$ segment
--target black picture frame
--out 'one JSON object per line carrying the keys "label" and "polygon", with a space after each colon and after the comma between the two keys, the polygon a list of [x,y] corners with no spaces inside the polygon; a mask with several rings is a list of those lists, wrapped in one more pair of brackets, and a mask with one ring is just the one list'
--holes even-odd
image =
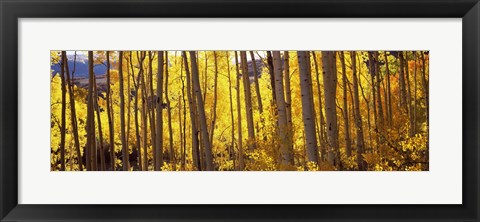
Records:
{"label": "black picture frame", "polygon": [[[110,1],[106,0],[0,0],[1,31],[0,78],[0,221],[7,221],[181,221],[375,221],[479,221],[480,214],[479,207],[479,133],[479,77],[480,5],[477,0],[295,0],[146,0],[139,1],[131,0]],[[114,17],[211,17],[215,18],[236,17],[258,17],[263,18],[292,17],[317,17],[428,18],[438,18],[451,17],[462,18],[463,63],[462,67],[463,121],[463,172],[463,204],[459,205],[28,205],[18,204],[18,92],[18,18],[46,18],[71,18],[82,17],[97,18]]]}

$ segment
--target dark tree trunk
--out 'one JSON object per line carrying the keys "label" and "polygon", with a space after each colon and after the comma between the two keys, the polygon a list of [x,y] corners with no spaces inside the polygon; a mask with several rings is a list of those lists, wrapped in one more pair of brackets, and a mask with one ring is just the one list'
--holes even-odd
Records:
{"label": "dark tree trunk", "polygon": [[199,144],[198,133],[198,129],[196,121],[196,106],[192,95],[192,91],[190,75],[190,71],[187,57],[186,52],[182,52],[182,55],[184,63],[186,73],[187,91],[187,98],[189,103],[191,128],[192,128],[192,157],[193,161],[194,169],[201,170],[200,159]]}
{"label": "dark tree trunk", "polygon": [[256,145],[255,140],[255,135],[253,119],[252,105],[251,96],[251,92],[249,75],[247,61],[246,52],[241,50],[240,55],[242,71],[242,76],[244,88],[245,101],[246,117],[247,121],[248,137],[248,146],[250,151],[254,150]]}
{"label": "dark tree trunk", "polygon": [[197,101],[198,112],[201,137],[204,147],[205,153],[206,171],[210,171],[214,170],[213,161],[211,142],[209,139],[207,126],[206,122],[204,102],[202,96],[200,85],[199,75],[195,52],[190,50],[190,57],[192,69],[192,76],[194,89]]}
{"label": "dark tree trunk", "polygon": [[285,95],[285,102],[287,114],[287,123],[290,129],[292,126],[292,111],[291,107],[292,101],[291,95],[290,78],[290,74],[289,57],[289,53],[288,51],[284,51],[284,75]]}
{"label": "dark tree trunk", "polygon": [[165,52],[165,65],[166,63],[165,70],[165,97],[167,109],[168,124],[169,136],[169,142],[170,162],[173,166],[173,170],[176,171],[176,165],[174,148],[173,143],[173,136],[172,121],[171,106],[168,91],[169,80],[168,65],[169,64],[168,59],[168,52]]}
{"label": "dark tree trunk", "polygon": [[392,113],[391,94],[391,90],[390,77],[390,73],[388,59],[387,52],[384,52],[386,69],[387,91],[387,98],[386,98],[388,106],[387,105],[388,115],[388,120],[390,127],[392,123]]}
{"label": "dark tree trunk", "polygon": [[273,60],[271,51],[267,51],[267,61],[268,69],[270,76],[271,85],[272,91],[272,97],[273,99],[272,104],[276,104],[276,100],[275,87],[274,73]]}
{"label": "dark tree trunk", "polygon": [[240,87],[241,87],[240,82],[240,75],[238,57],[237,51],[235,51],[235,55],[236,73],[236,80],[237,100],[237,112],[238,138],[237,147],[238,145],[239,170],[244,170],[243,151],[243,141],[242,136],[241,107],[241,101],[240,96],[241,92]]}
{"label": "dark tree trunk", "polygon": [[364,137],[363,132],[362,119],[360,110],[359,93],[358,86],[359,88],[359,80],[357,76],[356,63],[356,55],[355,51],[351,51],[352,72],[353,80],[353,87],[354,95],[353,99],[354,103],[355,115],[356,142],[357,148],[356,152],[358,169],[361,170],[366,170],[366,163],[363,158],[364,150]]}
{"label": "dark tree trunk", "polygon": [[350,129],[349,122],[348,108],[347,87],[347,83],[348,81],[346,71],[345,58],[344,51],[340,52],[340,53],[342,69],[342,75],[343,95],[343,105],[344,125],[345,137],[346,153],[348,157],[350,157],[352,152],[351,149]]}
{"label": "dark tree trunk", "polygon": [[[139,72],[138,76],[141,83],[139,83],[141,88],[142,94],[142,105],[141,103],[142,108],[141,113],[142,111],[142,119],[143,145],[145,150],[143,151],[144,157],[144,165],[143,169],[148,171],[148,159],[147,155],[148,149],[148,122],[152,123],[151,113],[148,109],[148,99],[147,86],[145,78],[145,73],[143,65],[144,61],[146,57],[146,52],[137,51],[137,58],[139,66]],[[152,147],[153,155],[153,165],[152,169],[155,170],[155,164],[158,159],[155,155],[157,151],[153,148],[153,144],[151,143]],[[141,57],[138,57],[139,53]],[[154,140],[151,138],[151,142]]]}
{"label": "dark tree trunk", "polygon": [[[61,84],[62,95],[61,108],[61,132],[60,149],[60,153],[61,159],[60,157],[61,167],[60,171],[65,171],[65,147],[66,127],[66,84],[65,75],[69,75],[69,73],[65,73],[65,67],[69,64],[67,64],[63,61],[62,60],[62,65],[60,75],[62,83]],[[63,51],[62,52],[62,58],[67,56],[64,54],[67,52]]]}
{"label": "dark tree trunk", "polygon": [[[72,80],[73,79],[73,75],[75,71],[75,65],[74,65],[74,69],[72,73],[72,79],[70,79],[70,75],[67,56],[66,57],[66,53],[64,53],[62,58],[62,63],[65,64],[66,78],[68,84],[69,98],[71,115],[70,120],[71,118],[72,131],[74,136],[74,140],[75,148],[77,155],[77,160],[79,167],[79,171],[83,171],[82,155],[81,155],[79,138],[78,131],[78,127],[76,114],[75,103],[74,88],[74,84]],[[76,51],[75,54],[74,64],[76,63]]]}
{"label": "dark tree trunk", "polygon": [[138,96],[140,84],[139,78],[140,72],[137,76],[137,82],[135,79],[133,66],[132,55],[132,50],[129,54],[129,61],[132,75],[132,79],[134,84],[135,89],[134,106],[134,113],[135,131],[136,143],[136,147],[138,154],[138,160],[139,170],[148,170],[147,162],[148,160],[146,157],[146,146],[144,152],[145,159],[144,157],[143,159],[143,168],[142,165],[142,153],[140,133],[139,125],[138,110]]}
{"label": "dark tree trunk", "polygon": [[259,84],[258,79],[258,74],[257,69],[256,62],[253,51],[250,51],[250,55],[252,63],[254,78],[256,95],[257,97],[257,103],[260,114],[261,113],[263,112],[263,108],[261,96]]}
{"label": "dark tree trunk", "polygon": [[229,91],[230,110],[231,126],[231,143],[229,149],[229,159],[233,159],[233,167],[235,170],[236,165],[235,154],[234,154],[235,134],[235,125],[233,109],[233,105],[232,88],[231,78],[230,65],[230,59],[228,51],[227,50],[226,55],[227,71],[228,75]]}
{"label": "dark tree trunk", "polygon": [[118,67],[119,72],[120,92],[120,119],[121,131],[122,153],[122,165],[123,171],[129,171],[129,155],[128,144],[126,144],[125,125],[125,107],[124,88],[123,67],[123,51],[119,51],[119,69]]}
{"label": "dark tree trunk", "polygon": [[[380,133],[381,137],[382,138],[383,138],[384,134],[384,116],[382,104],[381,93],[381,79],[382,81],[379,65],[379,61],[378,52],[373,52],[374,58],[374,63],[375,67],[374,69],[376,80],[376,87],[378,114],[378,132]],[[383,144],[383,140],[384,139],[380,139],[380,144]]]}
{"label": "dark tree trunk", "polygon": [[376,101],[377,101],[377,97],[376,93],[377,93],[376,87],[376,83],[375,78],[376,78],[374,69],[375,69],[374,59],[373,52],[367,52],[369,60],[369,71],[371,79],[371,88],[372,98],[371,102],[373,109],[373,113],[375,128],[374,127],[375,133],[376,131],[375,138],[376,143],[375,146],[377,151],[380,143],[379,138],[378,132],[379,132],[379,123],[378,119]]}
{"label": "dark tree trunk", "polygon": [[157,115],[156,122],[156,149],[154,149],[154,155],[156,160],[154,166],[154,171],[159,171],[163,165],[163,113],[162,115],[163,107],[163,89],[164,55],[163,51],[157,51],[158,61],[157,84],[157,90],[156,113],[156,117]]}
{"label": "dark tree trunk", "polygon": [[335,52],[329,51],[322,51],[323,70],[325,95],[326,123],[327,127],[328,143],[328,150],[327,154],[329,163],[333,166],[339,166],[340,164],[339,158],[338,135],[336,107],[336,92],[337,82],[336,61]]}
{"label": "dark tree trunk", "polygon": [[319,132],[320,147],[322,156],[322,160],[326,160],[327,152],[326,153],[325,138],[327,137],[325,134],[325,121],[323,112],[322,97],[321,87],[320,80],[320,73],[318,68],[318,64],[315,52],[312,52],[313,57],[314,61],[314,65],[316,74],[316,79],[318,95],[319,105],[319,117],[320,121]]}
{"label": "dark tree trunk", "polygon": [[[145,92],[145,96],[148,102],[147,103],[147,110],[150,123],[150,140],[152,147],[152,149],[157,151],[157,153],[159,149],[164,150],[162,148],[158,148],[157,146],[156,139],[157,139],[156,134],[156,117],[155,119],[156,113],[156,102],[155,93],[153,89],[153,64],[152,66],[153,60],[153,56],[154,58],[152,51],[148,51],[148,80],[149,92]],[[158,162],[158,157],[157,155],[154,159]],[[141,65],[143,65],[143,58],[142,61]],[[164,160],[162,159],[159,161],[161,162]],[[145,87],[147,87],[146,84]]]}
{"label": "dark tree trunk", "polygon": [[400,94],[400,107],[401,107],[406,111],[404,112],[408,113],[407,102],[406,86],[405,77],[404,70],[405,72],[405,61],[403,56],[403,52],[399,52],[398,56],[399,58],[400,64],[399,71],[399,76]]}
{"label": "dark tree trunk", "polygon": [[214,93],[212,113],[210,131],[210,140],[212,143],[212,147],[213,145],[213,140],[215,127],[217,115],[216,111],[217,107],[217,93],[218,71],[218,64],[217,55],[215,51],[213,51],[214,57],[214,64],[215,68],[214,79]]}
{"label": "dark tree trunk", "polygon": [[89,65],[88,66],[89,74],[88,87],[87,110],[87,147],[86,151],[87,161],[87,170],[93,171],[97,170],[96,167],[96,161],[95,155],[96,157],[95,135],[94,118],[93,91],[94,77],[95,79],[93,68],[93,51],[88,51],[88,61]]}
{"label": "dark tree trunk", "polygon": [[115,166],[114,135],[114,124],[113,120],[114,118],[114,114],[112,110],[111,95],[112,94],[111,89],[111,84],[110,63],[110,52],[106,50],[107,70],[107,93],[106,97],[107,109],[107,113],[109,129],[109,140],[110,154],[111,168],[114,172],[115,170]]}

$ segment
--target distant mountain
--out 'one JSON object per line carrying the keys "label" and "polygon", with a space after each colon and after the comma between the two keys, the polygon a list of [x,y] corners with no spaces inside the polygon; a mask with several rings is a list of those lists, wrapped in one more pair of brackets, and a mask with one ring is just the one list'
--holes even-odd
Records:
{"label": "distant mountain", "polygon": [[[260,77],[263,69],[264,64],[263,63],[260,59],[256,59],[255,61],[256,67],[256,72],[258,76],[259,77]],[[254,77],[253,61],[248,59],[247,63],[249,65],[247,65],[249,76],[250,78],[254,78]]]}
{"label": "distant mountain", "polygon": [[[76,56],[76,61],[79,61],[88,62],[87,54],[83,53],[77,53]],[[67,59],[69,60],[73,60],[71,61],[75,60],[75,54],[69,54],[67,51]]]}
{"label": "distant mountain", "polygon": [[[77,60],[75,63],[73,60],[69,60],[68,63],[70,74],[72,74],[74,65],[75,65],[75,77],[87,77],[88,75],[88,62],[80,61]],[[105,65],[101,64],[96,64],[98,65],[94,65],[94,71],[95,75],[101,75],[105,74],[107,69]],[[51,65],[51,69],[53,70],[53,75],[55,75],[60,72],[61,68],[59,63]]]}
{"label": "distant mountain", "polygon": [[[107,87],[106,80],[106,75],[97,75],[95,76],[96,80],[97,88],[99,95],[104,92],[106,92]],[[73,80],[75,85],[78,87],[86,89],[88,88],[88,80],[90,79],[83,77],[79,77],[81,78],[76,78]]]}

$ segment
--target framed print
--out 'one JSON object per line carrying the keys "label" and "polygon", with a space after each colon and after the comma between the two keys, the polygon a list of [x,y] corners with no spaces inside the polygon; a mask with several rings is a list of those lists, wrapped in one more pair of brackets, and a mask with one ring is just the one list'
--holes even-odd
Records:
{"label": "framed print", "polygon": [[2,1],[1,56],[1,162],[0,213],[2,221],[35,221],[158,220],[285,221],[290,220],[341,221],[381,220],[392,221],[478,221],[479,195],[478,113],[479,1],[326,1],[264,1],[256,2],[210,1],[47,1],[34,1]]}

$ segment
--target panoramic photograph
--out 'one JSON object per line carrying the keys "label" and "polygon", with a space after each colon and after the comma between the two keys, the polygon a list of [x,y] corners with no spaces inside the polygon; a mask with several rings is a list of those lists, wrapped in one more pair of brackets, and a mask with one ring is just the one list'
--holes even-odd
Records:
{"label": "panoramic photograph", "polygon": [[208,51],[50,51],[50,171],[429,171],[429,51]]}

